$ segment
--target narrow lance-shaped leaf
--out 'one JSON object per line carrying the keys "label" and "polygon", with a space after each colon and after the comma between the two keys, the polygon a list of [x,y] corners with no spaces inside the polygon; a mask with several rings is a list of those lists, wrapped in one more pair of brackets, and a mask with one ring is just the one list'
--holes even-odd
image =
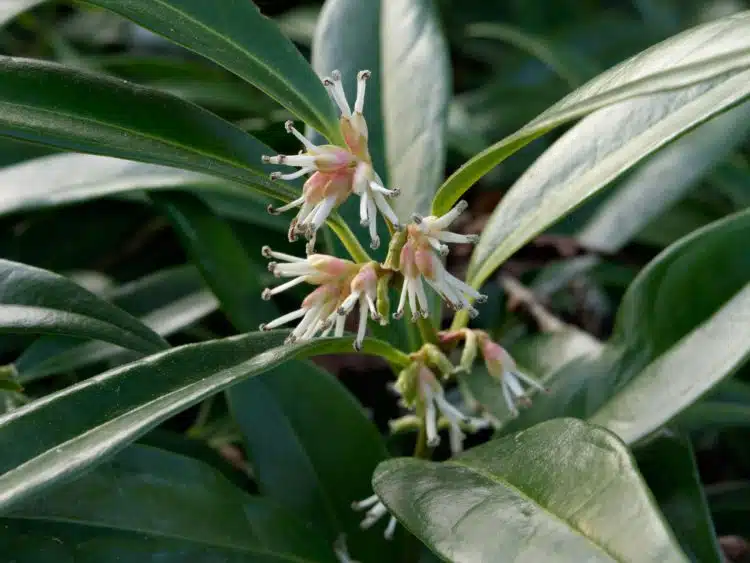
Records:
{"label": "narrow lance-shaped leaf", "polygon": [[490,147],[467,162],[440,187],[433,203],[433,214],[443,214],[478,180],[506,158],[550,130],[606,106],[642,95],[687,87],[750,67],[750,12],[743,12],[690,29],[636,55],[593,79],[550,108],[521,129]]}
{"label": "narrow lance-shaped leaf", "polygon": [[[0,418],[0,448],[5,453],[0,460],[0,509],[4,509],[54,484],[71,478],[106,458],[171,416],[244,379],[263,372],[291,359],[321,354],[351,352],[352,338],[320,339],[281,347],[288,332],[251,333],[251,334],[203,343],[187,345],[116,368],[24,406]],[[364,353],[381,355],[396,365],[405,365],[409,361],[405,354],[380,341],[365,339]],[[47,428],[43,434],[38,431],[40,427]]]}
{"label": "narrow lance-shaped leaf", "polygon": [[338,119],[320,79],[290,41],[281,32],[275,22],[262,15],[258,7],[251,0],[222,0],[218,2],[207,2],[203,0],[87,0],[88,2],[111,10],[215,62],[256,86],[331,140],[339,140]]}
{"label": "narrow lance-shaped leaf", "polygon": [[458,563],[478,561],[512,561],[516,563],[535,563],[546,560],[578,562],[637,563],[687,562],[655,505],[626,447],[610,432],[574,419],[559,419],[543,423],[520,433],[487,443],[443,463],[404,458],[387,461],[380,465],[373,478],[375,490],[391,512],[413,533],[445,560]]}
{"label": "narrow lance-shaped leaf", "polygon": [[451,93],[451,71],[447,44],[442,31],[434,0],[389,0],[382,2],[381,25],[382,104],[389,185],[401,190],[401,195],[393,201],[394,210],[402,221],[408,221],[412,213],[429,214],[432,198],[444,175],[448,110]]}
{"label": "narrow lance-shaped leaf", "polygon": [[[620,175],[655,151],[714,116],[746,100],[750,95],[750,71],[745,71],[715,84],[705,83],[678,91],[656,94],[600,110],[585,119],[559,139],[514,185],[491,216],[472,257],[469,275],[471,283],[479,287],[494,270],[525,243],[603,188]],[[613,121],[622,127],[612,127]]]}
{"label": "narrow lance-shaped leaf", "polygon": [[167,348],[168,344],[148,327],[124,311],[93,294],[64,277],[42,269],[15,262],[0,259],[0,332],[12,333],[57,334],[105,341],[148,354]]}
{"label": "narrow lance-shaped leaf", "polygon": [[272,169],[261,163],[261,155],[273,153],[264,144],[230,123],[195,105],[168,94],[117,79],[65,67],[54,63],[0,56],[0,135],[71,150],[171,166],[217,175],[248,185],[270,196],[283,199],[294,197],[295,190],[283,184],[271,181],[267,176]]}
{"label": "narrow lance-shaped leaf", "polygon": [[267,499],[251,496],[233,485],[214,469],[197,460],[143,445],[135,445],[126,449],[109,462],[69,484],[54,489],[42,497],[26,502],[0,519],[0,545],[5,556],[20,561],[38,560],[44,555],[51,557],[49,540],[53,538],[60,551],[74,552],[76,557],[104,563],[147,561],[208,561],[239,562],[248,560],[279,563],[293,561],[301,563],[335,562],[332,546],[322,537],[309,533],[302,521]]}

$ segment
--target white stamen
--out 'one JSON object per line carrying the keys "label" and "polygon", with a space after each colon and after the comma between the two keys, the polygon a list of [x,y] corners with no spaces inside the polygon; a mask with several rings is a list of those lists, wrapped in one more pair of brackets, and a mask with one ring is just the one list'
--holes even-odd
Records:
{"label": "white stamen", "polygon": [[449,428],[449,432],[450,446],[452,455],[457,455],[463,451],[463,442],[466,437],[457,424],[451,424]]}
{"label": "white stamen", "polygon": [[525,393],[520,383],[514,373],[506,371],[503,375],[503,380],[507,385],[514,396],[518,398],[522,397]]}
{"label": "white stamen", "polygon": [[369,234],[371,241],[371,248],[375,249],[379,247],[380,242],[377,233],[377,214],[376,203],[372,198],[368,198],[367,202],[368,208]]}
{"label": "white stamen", "polygon": [[370,220],[368,213],[368,207],[369,197],[366,191],[360,196],[360,224],[365,227],[369,226]]}
{"label": "white stamen", "polygon": [[379,502],[379,497],[375,494],[361,501],[356,501],[352,503],[352,509],[357,510],[357,511],[367,509],[375,505]]}
{"label": "white stamen", "polygon": [[343,116],[347,118],[351,118],[351,110],[346,97],[341,80],[341,74],[337,69],[331,72],[331,77],[324,79],[323,83],[328,89],[333,99],[339,108]]}
{"label": "white stamen", "polygon": [[313,152],[317,150],[317,147],[311,142],[295,128],[292,120],[285,121],[285,128],[287,132],[293,134],[304,146],[307,150]]}
{"label": "white stamen", "polygon": [[367,512],[364,519],[359,526],[364,530],[368,529],[384,516],[387,512],[387,508],[385,506],[382,502],[378,502]]}
{"label": "white stamen", "polygon": [[278,277],[295,277],[305,275],[310,275],[316,273],[316,270],[307,262],[292,262],[288,263],[277,263],[273,273]]}
{"label": "white stamen", "polygon": [[346,318],[345,316],[338,316],[335,322],[335,327],[334,336],[338,337],[342,337],[344,335]]}
{"label": "white stamen", "polygon": [[357,335],[354,344],[354,350],[361,351],[363,342],[366,334],[368,311],[369,310],[360,303],[359,316],[359,321]]}
{"label": "white stamen", "polygon": [[359,72],[357,76],[357,94],[355,104],[355,113],[363,113],[365,97],[366,85],[366,81],[370,78],[371,74],[369,70],[365,70]]}
{"label": "white stamen", "polygon": [[395,197],[400,194],[400,190],[394,189],[393,190],[385,188],[374,181],[370,181],[369,184],[370,189],[374,192],[382,194],[388,197]]}
{"label": "white stamen", "polygon": [[398,230],[400,226],[398,218],[395,213],[385,199],[383,195],[377,192],[372,192],[373,199],[374,199],[378,209],[380,209],[381,213],[391,222],[394,228]]}
{"label": "white stamen", "polygon": [[273,180],[293,180],[301,177],[307,174],[315,171],[315,168],[310,167],[306,168],[303,168],[297,171],[288,174],[284,174],[280,172],[273,172],[269,177]]}
{"label": "white stamen", "polygon": [[455,207],[445,214],[431,221],[430,228],[437,231],[444,231],[468,208],[468,204],[465,200],[461,200]]}
{"label": "white stamen", "polygon": [[386,540],[392,540],[396,529],[397,521],[395,517],[391,516],[388,524],[384,532],[384,536]]}
{"label": "white stamen", "polygon": [[437,239],[427,235],[427,239],[431,247],[442,256],[446,256],[449,254],[449,250],[448,246],[440,243]]}
{"label": "white stamen", "polygon": [[335,206],[336,202],[336,196],[329,196],[324,198],[314,216],[311,222],[313,232],[317,231],[321,227],[328,217]]}
{"label": "white stamen", "polygon": [[376,321],[380,320],[381,317],[377,310],[375,301],[372,296],[368,292],[364,296],[367,303],[368,308],[369,308],[372,320]]}
{"label": "white stamen", "polygon": [[295,286],[305,282],[307,276],[300,276],[275,287],[264,291],[264,299],[266,295],[271,296],[276,295],[282,292]]}
{"label": "white stamen", "polygon": [[267,258],[273,258],[289,262],[298,263],[308,261],[304,258],[298,257],[284,253],[274,251],[268,246],[264,246],[262,249],[262,255]]}
{"label": "white stamen", "polygon": [[435,394],[434,400],[438,408],[443,415],[450,420],[452,424],[459,424],[459,423],[467,420],[467,417],[456,407],[445,398],[441,388],[441,392]]}
{"label": "white stamen", "polygon": [[360,296],[360,292],[353,292],[342,302],[337,311],[338,315],[346,316],[350,313],[354,306],[357,302]]}
{"label": "white stamen", "polygon": [[543,392],[547,391],[546,387],[537,381],[530,377],[519,371],[513,371],[513,373],[516,377],[520,379],[528,385],[537,389]]}
{"label": "white stamen", "polygon": [[429,306],[427,296],[421,278],[416,278],[414,286],[415,284],[416,293],[420,308],[422,317],[426,319],[429,315]]}
{"label": "white stamen", "polygon": [[304,316],[307,312],[307,309],[301,308],[297,310],[287,314],[281,316],[266,324],[260,325],[260,330],[263,331],[271,330],[292,321]]}
{"label": "white stamen", "polygon": [[519,413],[514,401],[511,396],[507,385],[503,384],[501,387],[504,399],[509,410],[509,411],[513,417],[517,417]]}
{"label": "white stamen", "polygon": [[479,237],[476,235],[467,235],[454,233],[447,231],[439,231],[434,234],[437,239],[444,242],[453,243],[473,243],[477,242]]}
{"label": "white stamen", "polygon": [[399,302],[396,311],[393,316],[396,320],[403,316],[404,309],[408,292],[408,278],[404,276]]}
{"label": "white stamen", "polygon": [[426,389],[427,385],[423,384],[423,392],[425,404],[425,425],[427,444],[430,447],[435,447],[439,445],[440,441],[440,437],[437,431],[437,414],[433,399],[431,392],[428,393]]}
{"label": "white stamen", "polygon": [[264,157],[264,162],[272,164],[283,165],[297,167],[301,167],[317,169],[315,156],[303,155],[279,155],[271,157]]}
{"label": "white stamen", "polygon": [[273,215],[277,215],[285,212],[299,206],[303,205],[305,200],[304,196],[299,198],[280,207],[276,208],[270,205],[269,205],[267,209],[269,213]]}
{"label": "white stamen", "polygon": [[412,321],[416,321],[419,316],[419,312],[417,308],[416,299],[416,280],[410,280],[408,287],[408,294],[409,304],[412,316]]}

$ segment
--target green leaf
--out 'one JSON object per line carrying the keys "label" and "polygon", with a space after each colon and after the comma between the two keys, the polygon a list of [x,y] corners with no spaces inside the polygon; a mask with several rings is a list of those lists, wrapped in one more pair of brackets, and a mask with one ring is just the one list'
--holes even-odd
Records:
{"label": "green leaf", "polygon": [[261,142],[233,125],[199,107],[168,94],[113,78],[64,67],[53,63],[0,56],[0,135],[77,151],[173,166],[220,176],[248,185],[265,194],[278,198],[292,198],[296,192],[287,185],[269,180],[267,175],[273,169],[261,163],[261,156],[273,152]]}
{"label": "green leaf", "polygon": [[690,442],[686,437],[670,432],[664,432],[652,442],[636,452],[638,466],[656,500],[685,552],[689,555],[691,560],[702,563],[723,563],[723,557],[716,536]]}
{"label": "green leaf", "polygon": [[473,255],[468,276],[472,284],[478,286],[490,276],[494,270],[525,243],[609,184],[613,180],[652,153],[705,121],[750,97],[750,70],[726,78],[719,78],[715,83],[705,82],[690,88],[657,94],[599,110],[586,118],[563,136],[535,162],[507,193],[488,221]]}
{"label": "green leaf", "polygon": [[[213,294],[203,288],[203,283],[197,271],[191,267],[180,267],[159,272],[123,286],[105,296],[113,303],[134,316],[138,316],[140,321],[162,337],[166,337],[187,327],[216,310],[217,301]],[[45,336],[39,338],[25,350],[14,363],[20,382],[24,384],[46,376],[76,369],[107,360],[112,360],[123,352],[121,347],[99,342],[81,343],[80,339],[69,337]]]}
{"label": "green leaf", "polygon": [[276,23],[262,15],[254,3],[247,0],[224,0],[219,4],[207,3],[203,0],[87,0],[88,2],[111,10],[215,62],[259,88],[305,122],[334,141],[340,138],[338,117],[320,79],[290,41],[280,31]]}
{"label": "green leaf", "polygon": [[33,8],[41,4],[47,0],[5,0],[0,7],[0,27],[12,20],[20,14]]}
{"label": "green leaf", "polygon": [[[270,369],[290,359],[307,357],[319,354],[351,352],[352,338],[320,339],[281,347],[288,331],[255,333],[197,344],[186,345],[116,368],[24,406],[0,418],[0,448],[4,453],[0,461],[0,511],[58,482],[72,478],[106,458],[171,416],[242,380]],[[408,357],[382,342],[366,338],[364,346],[365,353],[381,355],[396,365],[406,365]]]}
{"label": "green leaf", "polygon": [[517,132],[493,145],[467,162],[441,186],[433,203],[433,214],[443,214],[477,181],[505,159],[548,131],[605,106],[646,94],[675,90],[717,79],[717,78],[750,67],[750,12],[743,12],[690,29],[640,53],[596,77],[551,107]]}
{"label": "green leaf", "polygon": [[261,493],[285,506],[316,529],[323,531],[332,543],[342,533],[346,534],[349,551],[361,561],[395,561],[394,544],[384,539],[382,533],[360,530],[359,522],[364,515],[351,509],[352,502],[369,497],[372,493],[370,482],[372,474],[378,463],[389,456],[376,428],[366,417],[361,407],[345,388],[331,375],[307,362],[292,361],[233,387],[227,391],[231,411],[241,430],[248,448],[250,461]]}
{"label": "green leaf", "polygon": [[573,419],[562,419],[546,422],[520,433],[482,445],[443,463],[409,459],[388,460],[380,465],[373,478],[375,490],[391,512],[415,535],[447,561],[490,561],[537,562],[541,560],[633,563],[687,561],[661,517],[626,447],[612,433]]}
{"label": "green leaf", "polygon": [[731,428],[750,428],[750,406],[745,404],[737,404],[714,400],[703,400],[684,410],[675,420],[675,426],[686,432],[709,431],[719,431]]}
{"label": "green leaf", "polygon": [[381,25],[382,107],[389,186],[399,188],[402,194],[391,203],[401,221],[408,222],[412,213],[429,214],[432,198],[444,175],[448,110],[452,91],[452,77],[447,43],[444,37],[433,0],[390,0],[382,2]]}
{"label": "green leaf", "polygon": [[252,263],[229,225],[218,217],[202,202],[190,193],[152,193],[151,198],[166,214],[186,250],[219,300],[223,311],[239,331],[245,332],[256,330],[264,319],[270,320],[276,316],[275,306],[261,299],[263,287],[259,279],[259,267]]}
{"label": "green leaf", "polygon": [[261,498],[253,497],[234,486],[213,468],[196,460],[147,446],[131,446],[107,463],[73,482],[54,489],[41,498],[23,503],[0,520],[0,545],[6,556],[20,562],[46,554],[48,539],[54,537],[59,549],[76,560],[107,561],[225,561],[302,562],[335,561],[332,549],[321,537],[310,534],[302,522],[273,503]]}
{"label": "green leaf", "polygon": [[169,346],[163,339],[142,323],[124,311],[98,297],[66,278],[45,270],[16,262],[0,260],[0,333],[26,333],[67,335],[101,340],[148,354],[165,349]]}
{"label": "green leaf", "polygon": [[660,254],[641,272],[625,294],[618,312],[613,336],[597,355],[574,359],[551,376],[550,395],[536,395],[533,405],[508,427],[527,427],[547,418],[572,416],[589,419],[616,431],[626,442],[638,440],[670,421],[743,363],[750,351],[747,334],[750,309],[750,258],[744,250],[750,231],[750,211],[745,211],[716,222],[684,238]]}
{"label": "green leaf", "polygon": [[651,158],[620,186],[615,194],[599,208],[576,237],[586,247],[609,253],[616,253],[650,222],[675,203],[719,162],[726,157],[747,138],[750,131],[750,103],[746,103],[706,123],[662,150]]}

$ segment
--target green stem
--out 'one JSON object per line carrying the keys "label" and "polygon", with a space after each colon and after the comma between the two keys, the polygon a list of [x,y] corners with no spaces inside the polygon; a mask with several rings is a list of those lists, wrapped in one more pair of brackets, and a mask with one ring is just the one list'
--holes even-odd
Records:
{"label": "green stem", "polygon": [[356,263],[366,263],[373,260],[362,246],[354,234],[348,226],[338,214],[332,214],[328,222],[330,228],[335,233],[351,256]]}
{"label": "green stem", "polygon": [[467,327],[470,317],[467,311],[463,310],[457,312],[455,316],[451,325],[450,330],[455,331]]}
{"label": "green stem", "polygon": [[438,338],[437,333],[434,326],[431,321],[420,316],[417,321],[417,325],[422,341],[426,344],[431,344],[438,345]]}

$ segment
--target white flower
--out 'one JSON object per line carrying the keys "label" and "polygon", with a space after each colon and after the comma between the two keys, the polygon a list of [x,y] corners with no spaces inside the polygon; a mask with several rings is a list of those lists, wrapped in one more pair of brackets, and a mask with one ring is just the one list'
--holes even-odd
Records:
{"label": "white flower", "polygon": [[337,309],[339,320],[345,318],[353,309],[355,304],[359,304],[359,318],[357,335],[354,344],[355,350],[360,351],[366,334],[368,311],[373,321],[381,321],[381,317],[377,310],[376,304],[378,276],[375,263],[370,263],[363,265],[350,283],[350,293]]}
{"label": "white flower", "polygon": [[467,310],[473,317],[479,313],[471,304],[473,300],[481,303],[486,300],[486,296],[451,274],[445,268],[440,257],[448,254],[448,248],[443,242],[456,243],[476,242],[477,236],[456,234],[446,230],[450,225],[467,207],[466,202],[462,201],[446,214],[439,217],[432,216],[426,217],[414,216],[415,222],[407,226],[407,237],[400,254],[399,267],[404,279],[398,306],[394,316],[398,318],[403,315],[407,299],[412,313],[412,319],[429,316],[428,302],[422,280],[427,283],[455,310]]}
{"label": "white flower", "polygon": [[377,248],[381,242],[377,236],[376,221],[378,208],[397,229],[399,221],[385,198],[398,196],[399,190],[387,190],[373,168],[368,146],[368,129],[363,114],[366,84],[371,72],[362,70],[358,75],[357,98],[352,112],[343,89],[340,72],[335,71],[323,81],[341,112],[340,127],[346,146],[328,145],[315,145],[306,138],[288,120],[285,125],[287,131],[295,136],[303,145],[305,149],[300,155],[263,156],[263,162],[298,167],[297,171],[289,174],[273,173],[271,179],[291,180],[312,174],[303,187],[303,193],[300,197],[285,205],[277,208],[269,207],[271,213],[277,214],[296,208],[300,209],[290,225],[289,236],[290,241],[295,241],[300,233],[308,239],[308,253],[313,253],[316,233],[332,211],[354,193],[361,197],[360,212],[362,225],[369,226],[372,247]]}
{"label": "white flower", "polygon": [[[358,511],[367,509],[365,516],[359,527],[366,530],[370,528],[389,512],[386,507],[380,500],[378,496],[375,494],[363,500],[353,503],[352,508]],[[388,523],[384,532],[384,537],[388,540],[392,539],[396,529],[397,521],[394,516],[390,515]]]}
{"label": "white flower", "polygon": [[510,412],[514,417],[519,415],[517,404],[529,406],[531,401],[523,387],[522,382],[534,389],[546,392],[546,388],[541,384],[519,370],[514,360],[503,347],[491,340],[485,335],[481,336],[481,350],[489,373],[501,382],[503,396]]}

